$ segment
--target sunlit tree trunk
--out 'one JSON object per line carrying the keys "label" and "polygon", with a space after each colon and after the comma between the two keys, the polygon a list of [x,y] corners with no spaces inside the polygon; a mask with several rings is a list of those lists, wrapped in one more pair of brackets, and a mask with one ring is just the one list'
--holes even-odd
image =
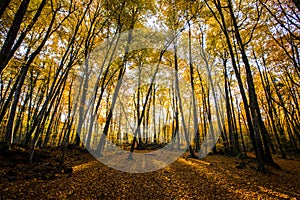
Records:
{"label": "sunlit tree trunk", "polygon": [[152,97],[152,110],[153,126],[153,141],[156,146],[157,143],[157,139],[156,124],[156,99],[155,97],[156,93],[156,89],[154,84],[153,88]]}
{"label": "sunlit tree trunk", "polygon": [[113,118],[113,113],[117,99],[123,80],[124,75],[126,70],[126,65],[128,57],[129,46],[131,42],[132,38],[132,30],[134,26],[134,22],[131,22],[131,28],[128,33],[128,36],[125,49],[125,53],[123,57],[123,62],[120,67],[118,77],[117,82],[114,93],[113,92],[112,102],[108,112],[108,114],[104,128],[96,151],[99,152],[100,157],[102,154],[101,152],[104,146],[106,136],[108,135],[109,127],[111,122],[112,116]]}
{"label": "sunlit tree trunk", "polygon": [[184,114],[182,102],[180,89],[179,86],[178,68],[177,48],[175,42],[174,44],[174,56],[175,74],[175,83],[176,95],[178,99],[178,103],[179,109],[181,116],[181,122],[185,138],[186,140],[188,150],[189,149],[191,157],[196,158],[197,158],[192,147],[190,143],[189,137],[186,125]]}
{"label": "sunlit tree trunk", "polygon": [[188,42],[189,56],[189,63],[190,77],[190,81],[192,92],[191,90],[192,98],[193,123],[194,127],[193,126],[195,139],[196,147],[196,151],[199,152],[200,150],[200,136],[198,124],[198,117],[197,104],[195,95],[194,76],[194,70],[192,58],[192,54],[191,35],[191,28],[189,20],[188,23],[188,29],[189,27],[188,34],[189,38]]}

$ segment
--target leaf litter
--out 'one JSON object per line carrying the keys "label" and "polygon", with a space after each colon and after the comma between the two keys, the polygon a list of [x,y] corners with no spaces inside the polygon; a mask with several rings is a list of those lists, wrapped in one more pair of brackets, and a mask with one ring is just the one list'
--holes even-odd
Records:
{"label": "leaf litter", "polygon": [[68,150],[64,164],[64,168],[58,167],[57,157],[60,153],[52,149],[45,152],[36,153],[38,158],[34,163],[27,163],[25,158],[22,153],[18,152],[13,157],[7,158],[1,154],[0,175],[0,199],[113,199],[300,199],[300,161],[276,158],[274,160],[282,167],[282,171],[267,166],[268,172],[264,174],[256,171],[256,162],[252,157],[242,158],[230,157],[219,155],[209,155],[202,160],[192,159],[185,155],[180,158],[175,162],[164,168],[153,172],[133,174],[115,170],[106,166],[95,159],[88,153],[77,148]]}

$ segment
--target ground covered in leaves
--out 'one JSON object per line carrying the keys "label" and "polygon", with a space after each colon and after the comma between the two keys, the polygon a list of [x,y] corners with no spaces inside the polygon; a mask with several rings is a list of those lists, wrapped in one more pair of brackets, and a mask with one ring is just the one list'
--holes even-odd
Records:
{"label": "ground covered in leaves", "polygon": [[1,153],[0,158],[1,162],[0,167],[0,199],[114,199],[300,199],[300,160],[274,158],[283,170],[277,170],[271,167],[267,167],[268,173],[263,174],[256,171],[256,164],[253,158],[244,158],[230,157],[218,155],[210,155],[200,161],[183,156],[167,167],[158,171],[138,174],[132,174],[119,171],[110,168],[97,161],[86,151],[76,148],[70,148],[65,156],[65,161],[63,165],[59,162],[61,157],[61,152],[53,149],[48,149],[36,152],[35,157],[32,163],[27,163],[28,154],[26,149],[19,148],[11,152]]}

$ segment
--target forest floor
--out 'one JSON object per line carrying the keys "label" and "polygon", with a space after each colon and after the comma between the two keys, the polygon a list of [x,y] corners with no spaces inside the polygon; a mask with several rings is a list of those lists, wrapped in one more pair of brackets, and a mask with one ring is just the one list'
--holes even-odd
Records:
{"label": "forest floor", "polygon": [[18,149],[12,152],[0,155],[0,199],[300,199],[300,163],[299,159],[282,159],[275,157],[275,161],[282,167],[282,170],[277,170],[271,167],[267,167],[269,173],[261,173],[256,171],[256,162],[252,157],[240,158],[217,155],[208,155],[204,159],[198,160],[189,158],[185,155],[170,165],[157,171],[153,172],[134,174],[118,171],[108,167],[98,161],[85,151],[75,148],[67,151],[65,159],[64,167],[59,168],[58,156],[60,152],[56,152],[51,149],[36,152],[34,163],[27,163],[27,152],[23,149]]}

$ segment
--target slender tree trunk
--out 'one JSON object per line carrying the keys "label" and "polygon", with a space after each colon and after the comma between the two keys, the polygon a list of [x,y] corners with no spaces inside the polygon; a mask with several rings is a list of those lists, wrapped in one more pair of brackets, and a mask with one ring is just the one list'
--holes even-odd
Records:
{"label": "slender tree trunk", "polygon": [[232,62],[232,65],[237,79],[243,102],[245,109],[246,117],[248,125],[250,136],[255,152],[257,158],[258,166],[258,170],[261,171],[265,171],[264,163],[264,159],[265,157],[264,152],[262,148],[261,139],[259,134],[259,130],[257,126],[254,126],[254,122],[252,121],[251,116],[249,109],[249,106],[245,91],[241,77],[240,73],[238,69],[236,61],[235,56],[226,24],[224,15],[222,10],[223,8],[221,5],[220,0],[216,0],[214,3],[218,10],[218,14],[219,14],[221,18],[221,23],[218,19],[215,12],[212,9],[207,1],[208,0],[205,0],[206,5],[207,5],[214,16],[215,18],[218,22],[225,36],[228,47],[228,48]]}
{"label": "slender tree trunk", "polygon": [[91,73],[89,69],[89,56],[87,51],[86,50],[85,57],[85,66],[83,78],[83,85],[81,98],[79,108],[79,119],[76,134],[75,142],[76,146],[80,146],[80,138],[82,129],[86,116],[87,110],[88,110],[86,105],[87,91],[88,93],[89,83],[90,73]]}
{"label": "slender tree trunk", "polygon": [[241,116],[240,105],[239,107],[238,103],[236,99],[236,104],[238,108],[238,117],[239,129],[242,142],[244,154],[246,157],[247,153],[246,150],[245,143],[242,130],[241,119],[240,114]]}
{"label": "slender tree trunk", "polygon": [[192,90],[191,92],[192,94],[192,106],[193,116],[194,132],[196,147],[196,151],[199,152],[200,150],[200,137],[198,123],[198,118],[197,113],[198,115],[197,107],[196,103],[197,104],[195,95],[194,76],[194,70],[192,58],[192,54],[191,37],[191,30],[190,23],[188,20],[188,25],[189,29],[188,34],[189,38],[188,42],[189,56],[190,82]]}
{"label": "slender tree trunk", "polygon": [[177,50],[176,44],[174,44],[174,52],[175,70],[175,84],[176,92],[178,100],[179,110],[181,114],[181,121],[187,145],[188,150],[189,149],[191,157],[196,158],[198,158],[197,157],[194,152],[190,143],[189,137],[188,134],[185,120],[184,115],[181,96],[179,85],[178,69],[178,65]]}
{"label": "slender tree trunk", "polygon": [[7,59],[13,46],[18,33],[20,29],[20,27],[30,2],[30,0],[23,0],[21,3],[19,8],[16,13],[12,24],[8,32],[4,43],[1,49],[0,54],[0,75],[4,68],[5,68],[7,63]]}
{"label": "slender tree trunk", "polygon": [[109,128],[113,115],[113,113],[115,106],[118,94],[119,94],[119,91],[122,84],[122,82],[125,72],[126,69],[124,65],[126,64],[124,63],[120,69],[119,72],[118,77],[118,81],[114,92],[112,101],[108,114],[106,121],[101,138],[96,151],[99,152],[99,155],[102,156],[101,152],[103,148],[105,143],[105,139],[108,134]]}
{"label": "slender tree trunk", "polygon": [[232,117],[233,132],[234,138],[234,147],[237,152],[240,152],[239,142],[238,131],[236,120],[236,117],[234,108],[233,97],[231,87],[229,82],[228,86],[229,92],[229,96],[231,108],[229,109],[231,109]]}
{"label": "slender tree trunk", "polygon": [[228,78],[227,71],[226,60],[223,60],[224,69],[224,73],[225,89],[226,108],[227,116],[228,135],[229,135],[229,145],[230,150],[235,150],[235,140],[234,140],[232,128],[231,109],[229,97],[228,86]]}
{"label": "slender tree trunk", "polygon": [[50,35],[54,22],[57,12],[58,11],[55,11],[52,17],[52,19],[47,31],[47,32],[41,43],[38,47],[30,56],[26,64],[22,67],[20,80],[19,81],[18,86],[16,89],[13,102],[12,105],[9,118],[7,127],[6,132],[6,142],[9,143],[11,142],[12,135],[13,125],[14,120],[17,106],[19,102],[19,99],[21,94],[21,90],[23,86],[26,76],[28,70],[31,64],[39,53],[40,53],[46,42],[50,36]]}
{"label": "slender tree trunk", "polygon": [[[98,146],[96,151],[99,152],[99,156],[103,156],[101,152],[104,146],[105,140],[105,139],[108,134],[109,127],[112,119],[113,113],[120,88],[122,84],[123,78],[126,70],[126,66],[125,66],[127,62],[129,49],[129,46],[132,40],[132,30],[134,27],[134,21],[132,21],[131,24],[131,28],[128,33],[127,42],[125,48],[125,53],[123,57],[123,62],[121,66],[120,67],[118,76],[117,83],[113,96],[112,101],[106,121]],[[124,7],[125,3],[125,1],[122,5],[122,9]]]}
{"label": "slender tree trunk", "polygon": [[247,82],[249,94],[250,108],[251,113],[253,121],[254,129],[256,129],[258,134],[257,136],[259,138],[261,134],[263,140],[265,152],[266,158],[265,156],[265,161],[269,164],[273,165],[275,167],[281,168],[274,161],[272,157],[268,142],[267,135],[268,134],[261,115],[258,102],[256,93],[253,79],[251,69],[248,58],[246,52],[245,45],[242,40],[234,13],[231,0],[227,0],[230,13],[234,28],[237,41],[239,45],[242,58],[246,71]]}
{"label": "slender tree trunk", "polygon": [[153,92],[152,97],[153,95],[153,99],[152,104],[153,102],[152,109],[153,109],[152,112],[153,122],[153,126],[154,144],[155,145],[157,144],[157,140],[156,125],[156,113],[155,115],[156,111],[156,97],[155,99],[156,93],[156,89],[154,84]]}

